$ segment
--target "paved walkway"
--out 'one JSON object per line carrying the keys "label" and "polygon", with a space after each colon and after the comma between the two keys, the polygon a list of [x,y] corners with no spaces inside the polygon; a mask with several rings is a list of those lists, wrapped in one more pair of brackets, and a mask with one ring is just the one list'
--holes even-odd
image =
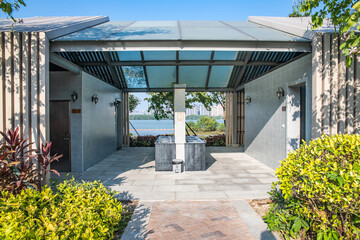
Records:
{"label": "paved walkway", "polygon": [[266,225],[245,200],[233,201],[223,200],[221,201],[140,201],[134,212],[131,220],[126,228],[121,240],[163,240],[222,239],[245,240],[275,240],[277,239],[273,234],[266,230]]}
{"label": "paved walkway", "polygon": [[123,200],[136,199],[140,201],[121,239],[126,240],[142,240],[146,239],[163,240],[182,239],[186,240],[197,239],[229,239],[250,240],[254,239],[269,240],[277,239],[266,229],[266,225],[244,199],[266,198],[272,182],[276,180],[274,176],[274,170],[242,152],[237,148],[215,147],[207,147],[206,152],[206,171],[198,172],[188,172],[177,174],[170,172],[155,172],[154,153],[154,148],[125,148],[116,152],[80,175],[76,175],[76,179],[89,180],[100,180],[111,189],[119,192],[118,197]]}
{"label": "paved walkway", "polygon": [[215,238],[223,238],[245,240],[252,240],[254,239],[243,221],[239,216],[231,203],[227,201],[215,202],[216,201],[198,202],[191,201],[189,202],[177,202],[172,201],[168,202],[159,202],[155,203],[152,212],[150,221],[148,227],[148,239],[178,239],[191,240]]}
{"label": "paved walkway", "polygon": [[200,172],[187,172],[179,174],[175,174],[171,172],[155,172],[154,152],[154,148],[125,148],[116,152],[91,168],[77,178],[87,180],[102,180],[104,184],[119,193],[119,198],[124,200],[131,199],[150,200],[154,201],[161,200],[238,200],[243,199],[266,198],[272,182],[276,180],[274,176],[274,170],[242,152],[238,152],[238,148],[216,147],[208,147],[206,150],[206,164],[207,170]]}

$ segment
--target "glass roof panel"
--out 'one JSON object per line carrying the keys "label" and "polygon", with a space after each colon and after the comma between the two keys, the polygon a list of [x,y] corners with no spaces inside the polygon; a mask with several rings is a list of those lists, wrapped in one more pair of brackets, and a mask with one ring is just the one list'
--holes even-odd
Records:
{"label": "glass roof panel", "polygon": [[171,88],[173,83],[177,82],[176,81],[176,67],[174,66],[149,66],[147,67],[146,67],[150,88]]}
{"label": "glass roof panel", "polygon": [[112,22],[108,22],[78,31],[61,37],[55,40],[64,41],[68,40],[75,41],[98,40],[99,40],[103,39],[115,33],[120,31],[125,27],[132,23],[131,21],[110,21]]}
{"label": "glass roof panel", "polygon": [[238,53],[237,51],[215,51],[214,58],[213,60],[236,60]]}
{"label": "glass roof panel", "polygon": [[179,54],[179,60],[210,60],[211,56],[211,51],[180,51]]}
{"label": "glass roof panel", "polygon": [[225,24],[228,24],[234,27],[239,28],[263,28],[263,26],[250,22],[246,21],[224,21]]}
{"label": "glass roof panel", "polygon": [[208,87],[227,87],[233,68],[233,66],[213,66],[211,70],[211,72]]}
{"label": "glass roof panel", "polygon": [[131,27],[178,27],[177,22],[178,21],[137,21],[132,24],[131,23]]}
{"label": "glass roof panel", "polygon": [[146,83],[144,70],[142,66],[123,66],[122,69],[123,72],[126,80],[127,86],[129,88],[145,88],[147,87]]}
{"label": "glass roof panel", "polygon": [[243,32],[252,36],[261,41],[284,41],[288,42],[295,41],[301,41],[306,39],[300,37],[288,34],[287,33],[272,29],[268,28],[243,28],[242,30]]}
{"label": "glass roof panel", "polygon": [[[101,40],[106,41],[119,40],[117,41],[126,40],[220,40],[255,41],[258,36],[260,41],[267,41],[269,35],[271,40],[284,41],[304,41],[308,42],[311,40],[288,34],[288,37],[284,37],[285,33],[256,24],[250,22],[232,21],[226,21],[224,22],[216,21],[134,21],[136,22],[126,21],[121,22],[115,21],[111,21],[88,28],[52,40],[55,41],[92,41]],[[269,30],[272,30],[270,34]],[[259,32],[259,37],[257,32]]]}
{"label": "glass roof panel", "polygon": [[125,28],[121,31],[117,33],[115,33],[105,39],[106,40],[119,40],[117,41],[124,40],[178,40],[180,39],[180,35],[178,27],[134,27],[130,26]]}
{"label": "glass roof panel", "polygon": [[250,36],[238,31],[237,30],[225,25],[221,26],[223,27],[182,27],[181,30],[182,35],[182,40],[225,40],[248,41],[252,41],[255,39],[251,37]]}
{"label": "glass roof panel", "polygon": [[180,26],[183,27],[201,27],[205,28],[214,27],[223,27],[224,25],[224,24],[218,21],[179,21]]}
{"label": "glass roof panel", "polygon": [[205,87],[208,70],[209,66],[180,66],[179,69],[179,83],[186,84],[186,87],[194,87],[203,88]]}
{"label": "glass roof panel", "polygon": [[176,59],[176,51],[144,51],[144,60],[147,61],[157,61],[168,60],[175,61]]}
{"label": "glass roof panel", "polygon": [[120,61],[140,61],[142,60],[141,57],[140,51],[121,51],[117,52],[117,53],[119,57]]}

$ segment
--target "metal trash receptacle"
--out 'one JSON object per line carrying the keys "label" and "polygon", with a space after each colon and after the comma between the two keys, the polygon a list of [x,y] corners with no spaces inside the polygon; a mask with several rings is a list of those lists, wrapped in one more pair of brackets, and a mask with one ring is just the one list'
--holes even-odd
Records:
{"label": "metal trash receptacle", "polygon": [[174,159],[172,160],[173,172],[175,173],[179,173],[183,172],[184,167],[183,160],[179,159]]}

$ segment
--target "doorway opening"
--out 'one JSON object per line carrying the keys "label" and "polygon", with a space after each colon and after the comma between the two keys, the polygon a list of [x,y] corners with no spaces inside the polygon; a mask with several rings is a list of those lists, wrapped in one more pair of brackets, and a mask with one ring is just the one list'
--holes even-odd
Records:
{"label": "doorway opening", "polygon": [[70,116],[70,100],[50,100],[50,139],[52,143],[51,154],[59,153],[63,154],[61,161],[55,161],[51,163],[51,168],[56,170],[60,172],[71,172],[71,149]]}

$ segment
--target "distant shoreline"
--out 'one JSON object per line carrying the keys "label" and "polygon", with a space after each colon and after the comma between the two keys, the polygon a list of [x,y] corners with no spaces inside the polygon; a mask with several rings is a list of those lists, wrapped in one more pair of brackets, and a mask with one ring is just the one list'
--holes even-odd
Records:
{"label": "distant shoreline", "polygon": [[[130,115],[129,118],[131,120],[156,120],[154,116],[152,115]],[[186,120],[195,120],[199,119],[204,116],[210,117],[219,120],[223,120],[223,117],[221,116],[215,116],[199,115],[188,115],[187,117],[186,115]],[[172,120],[172,116],[171,118],[165,119],[162,120]]]}

